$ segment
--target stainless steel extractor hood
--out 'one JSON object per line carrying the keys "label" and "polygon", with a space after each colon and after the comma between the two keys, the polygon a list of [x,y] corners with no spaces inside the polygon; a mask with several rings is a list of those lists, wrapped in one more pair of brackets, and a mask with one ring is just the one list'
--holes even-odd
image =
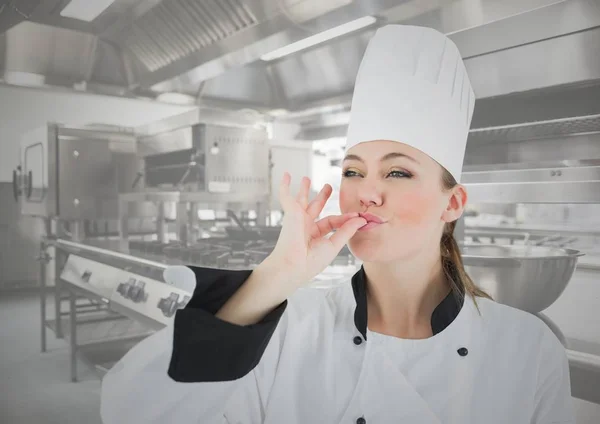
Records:
{"label": "stainless steel extractor hood", "polygon": [[[69,0],[41,1],[36,12],[0,36],[0,71],[4,83],[13,84],[58,86],[117,95],[155,97],[163,93],[184,93],[203,106],[237,110],[250,109],[264,113],[277,111],[279,118],[302,124],[306,140],[343,133],[343,120],[323,116],[348,107],[358,66],[368,41],[377,27],[389,23],[397,23],[429,26],[448,34],[457,44],[465,60],[478,101],[473,124],[490,126],[515,123],[517,109],[534,114],[531,104],[557,98],[556,91],[569,100],[570,109],[586,109],[591,103],[586,96],[576,96],[583,86],[597,87],[600,76],[600,4],[594,0],[382,0],[117,0],[90,23],[59,15]],[[275,60],[262,60],[267,53],[368,16],[372,17],[369,25]],[[554,119],[561,109],[556,103],[545,109],[555,115],[537,117],[541,119]]]}

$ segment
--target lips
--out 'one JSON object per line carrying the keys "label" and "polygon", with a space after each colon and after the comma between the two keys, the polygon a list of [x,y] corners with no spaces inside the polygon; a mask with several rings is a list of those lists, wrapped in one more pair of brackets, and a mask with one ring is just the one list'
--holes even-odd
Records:
{"label": "lips", "polygon": [[375,215],[368,213],[359,213],[359,216],[363,218],[368,222],[366,223],[373,223],[380,224],[384,223],[383,219],[382,219]]}
{"label": "lips", "polygon": [[357,231],[364,231],[372,229],[377,227],[386,222],[377,216],[369,213],[362,214],[364,213],[360,213],[359,216],[363,218],[368,222]]}

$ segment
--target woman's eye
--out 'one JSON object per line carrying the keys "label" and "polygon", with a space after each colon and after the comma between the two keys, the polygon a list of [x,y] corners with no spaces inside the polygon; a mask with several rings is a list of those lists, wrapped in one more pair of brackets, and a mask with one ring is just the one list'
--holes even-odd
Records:
{"label": "woman's eye", "polygon": [[406,172],[395,170],[396,171],[392,171],[387,175],[390,176],[393,178],[411,178],[412,176],[412,175]]}
{"label": "woman's eye", "polygon": [[[394,171],[388,172],[387,177],[396,178],[411,178],[412,176],[410,173],[402,171],[396,170]],[[350,177],[360,176],[361,175],[357,172],[352,170],[347,170],[342,173],[343,177],[349,178]]]}
{"label": "woman's eye", "polygon": [[342,173],[343,177],[351,177],[359,175],[357,172],[351,170],[347,170]]}

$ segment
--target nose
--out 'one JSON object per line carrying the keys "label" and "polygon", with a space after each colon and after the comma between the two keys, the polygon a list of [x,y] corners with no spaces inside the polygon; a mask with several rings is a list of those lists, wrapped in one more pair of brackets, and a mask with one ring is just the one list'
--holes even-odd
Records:
{"label": "nose", "polygon": [[383,199],[381,191],[378,189],[377,185],[372,182],[367,181],[363,181],[358,191],[358,197],[360,202],[362,206],[366,208],[374,206],[381,206]]}

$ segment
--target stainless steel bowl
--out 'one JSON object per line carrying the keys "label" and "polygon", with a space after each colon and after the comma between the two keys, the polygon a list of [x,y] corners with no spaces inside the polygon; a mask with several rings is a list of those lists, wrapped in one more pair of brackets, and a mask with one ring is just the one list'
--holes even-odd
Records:
{"label": "stainless steel bowl", "polygon": [[579,257],[584,254],[574,249],[549,247],[545,246],[493,245],[466,245],[461,247],[465,269],[476,285],[482,288],[498,302],[533,313],[541,312],[555,302],[563,292],[572,276]]}

